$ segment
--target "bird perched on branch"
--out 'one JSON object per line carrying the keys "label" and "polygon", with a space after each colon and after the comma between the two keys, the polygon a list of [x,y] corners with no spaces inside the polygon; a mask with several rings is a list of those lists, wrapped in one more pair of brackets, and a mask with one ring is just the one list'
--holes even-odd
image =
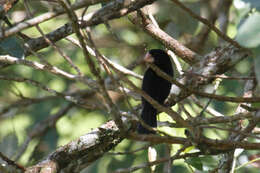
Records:
{"label": "bird perched on branch", "polygon": [[[168,96],[170,92],[171,88],[171,83],[163,78],[158,76],[151,68],[148,68],[145,73],[143,79],[142,86],[142,90],[144,91],[155,100],[162,105]],[[145,55],[144,60],[144,61],[148,63],[152,63],[157,66],[160,70],[164,72],[170,76],[173,77],[173,70],[170,58],[166,52],[160,49],[152,49]],[[142,97],[142,102],[143,110],[142,108],[141,118],[143,122],[152,127],[157,127],[157,120],[156,116],[157,114],[157,110],[147,101]],[[147,129],[143,125],[139,124],[138,129],[138,133],[143,134],[148,134],[153,133],[152,131]]]}

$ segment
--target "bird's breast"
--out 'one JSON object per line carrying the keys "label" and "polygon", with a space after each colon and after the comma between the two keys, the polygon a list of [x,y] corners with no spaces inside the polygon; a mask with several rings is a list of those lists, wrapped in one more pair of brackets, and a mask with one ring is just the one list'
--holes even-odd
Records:
{"label": "bird's breast", "polygon": [[171,83],[168,81],[158,76],[153,70],[149,69],[145,72],[143,80],[142,89],[144,91],[150,96],[157,101],[162,104],[169,94],[171,87]]}

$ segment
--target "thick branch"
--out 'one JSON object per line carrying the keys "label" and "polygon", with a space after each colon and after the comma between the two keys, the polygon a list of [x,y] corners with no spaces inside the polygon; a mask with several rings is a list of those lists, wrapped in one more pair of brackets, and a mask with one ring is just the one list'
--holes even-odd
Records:
{"label": "thick branch", "polygon": [[122,138],[121,139],[119,130],[113,121],[110,121],[105,124],[94,130],[63,146],[59,148],[40,163],[27,169],[25,173],[36,173],[43,172],[49,170],[48,173],[61,172],[60,171],[73,173],[74,172],[78,172],[92,163],[99,158],[105,153],[110,150],[114,147],[121,142]]}
{"label": "thick branch", "polygon": [[169,100],[169,103],[174,104],[189,96],[192,92],[191,91],[197,90],[208,84],[212,82],[213,78],[204,78],[198,75],[199,76],[195,77],[187,74],[194,74],[193,73],[199,74],[203,76],[209,76],[218,74],[222,74],[231,69],[232,67],[245,58],[249,56],[250,53],[246,51],[242,50],[231,45],[229,45],[221,48],[219,48],[211,52],[205,56],[204,57],[201,61],[194,65],[188,71],[188,73],[186,74],[179,80],[178,81],[184,85],[190,90],[189,92],[186,90],[181,90],[178,87],[174,86],[172,90],[171,96]]}
{"label": "thick branch", "polygon": [[149,34],[154,38],[158,40],[164,44],[167,48],[173,50],[175,54],[182,58],[183,60],[189,64],[192,64],[199,61],[200,57],[200,56],[183,45],[178,41],[173,38],[165,32],[156,26],[155,26],[151,20],[146,17],[142,11],[141,11],[138,13],[142,16],[142,20],[135,15],[130,16],[130,18],[131,22],[143,29],[143,30]]}

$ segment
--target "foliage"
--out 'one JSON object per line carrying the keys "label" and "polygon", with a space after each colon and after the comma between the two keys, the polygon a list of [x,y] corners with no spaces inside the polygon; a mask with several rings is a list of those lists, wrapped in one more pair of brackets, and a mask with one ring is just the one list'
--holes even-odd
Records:
{"label": "foliage", "polygon": [[[25,29],[20,32],[6,38],[0,37],[0,54],[14,57],[47,65],[41,70],[26,65],[20,65],[0,63],[0,151],[13,160],[26,167],[34,165],[54,151],[60,146],[64,145],[86,133],[90,132],[101,125],[114,118],[111,113],[113,108],[108,104],[100,91],[83,82],[52,73],[48,68],[56,67],[63,71],[73,75],[79,75],[77,67],[86,78],[97,81],[100,79],[94,74],[86,60],[83,50],[64,37],[64,38],[42,49],[30,51],[24,45],[31,42],[21,37],[21,33],[32,39],[42,37],[38,29],[34,26]],[[192,0],[184,0],[180,2],[197,14],[203,16],[220,28],[223,24],[228,26],[220,31],[225,33],[242,46],[249,49],[253,54],[239,62],[230,70],[223,74],[227,76],[234,76],[239,78],[234,80],[228,79],[222,79],[220,86],[216,91],[218,95],[238,97],[243,95],[245,83],[250,80],[243,80],[239,77],[255,77],[260,83],[260,1],[254,0],[235,0],[230,5],[225,15],[227,23],[222,23],[221,16],[222,10],[217,11],[220,0],[216,1]],[[122,17],[99,24],[91,26],[90,31],[93,41],[101,54],[116,63],[129,69],[135,73],[142,75],[145,69],[144,65],[140,63],[140,59],[148,49],[157,48],[165,48],[163,42],[153,37],[138,25],[131,22],[131,13],[126,17]],[[216,47],[222,46],[223,40],[214,31],[210,30],[177,5],[170,1],[165,0],[156,2],[144,11],[149,11],[155,18],[161,29],[200,56],[202,61],[202,56],[214,51]],[[80,172],[110,172],[139,165],[147,161],[147,148],[136,152],[131,152],[147,145],[147,143],[128,139],[124,139],[121,143]],[[136,98],[132,95],[119,91],[118,86],[129,88],[138,96],[138,92],[133,89],[122,79],[122,75],[110,68],[110,74],[96,56],[90,56],[95,66],[105,84],[118,83],[108,90],[108,94],[119,110],[137,115],[140,111],[140,98]],[[239,102],[227,102],[196,96],[200,103],[204,105],[202,109],[194,100],[192,96],[170,107],[186,119],[190,116],[195,117],[200,114],[204,106],[209,102],[208,108],[227,117],[236,114]],[[24,3],[20,1],[9,10],[6,16],[13,24],[22,22],[38,16],[61,8],[59,3],[42,1],[28,1]],[[213,154],[174,160],[170,172],[206,172],[217,168],[220,164],[223,153],[217,155]],[[244,150],[235,159],[238,163],[234,166],[239,168],[236,172],[247,172],[254,173],[258,172],[259,162],[244,164],[252,160],[250,156],[258,156],[259,152],[255,150]],[[203,130],[203,135],[209,138],[222,140],[228,138],[232,132],[224,129],[235,129],[238,123],[229,123],[214,124],[215,128],[208,127]],[[72,21],[67,15],[60,15],[38,25],[45,35]],[[154,145],[161,159],[169,155],[173,156],[185,146],[181,144],[171,144],[160,143]],[[187,135],[184,127],[180,128],[161,127],[157,129],[171,135],[185,138]],[[3,79],[7,77],[13,77],[30,79],[42,83],[44,88],[32,82],[20,82]],[[102,8],[106,8],[106,4],[97,3],[85,8],[87,14]],[[200,88],[203,92],[212,93],[216,84],[212,82]],[[159,121],[175,123],[171,116],[161,113],[158,117]],[[194,146],[181,152],[185,154],[195,152],[200,149],[202,152],[204,146]],[[177,57],[184,71],[188,72],[191,66],[180,57]],[[130,75],[124,75],[137,86],[141,85],[141,80]],[[46,123],[47,119],[53,118],[73,103],[72,107],[61,116]],[[156,172],[166,172],[166,162],[156,167]],[[258,138],[248,137],[248,142],[259,142],[259,134]],[[1,21],[2,33],[10,28]],[[214,117],[207,110],[202,115],[207,118]],[[149,166],[135,172],[149,172]],[[259,96],[259,87],[257,83],[254,96]],[[250,105],[255,109],[259,110],[259,102]],[[45,124],[50,125],[44,130],[36,127]],[[176,79],[181,79],[181,74],[175,69]],[[78,39],[77,35],[73,32],[68,38]],[[77,11],[78,17],[83,13],[84,7]],[[250,123],[246,118],[242,123],[242,127]],[[125,154],[112,154],[115,152],[130,152]],[[19,18],[18,14],[24,14],[25,18]],[[259,130],[259,121],[254,130]],[[111,74],[116,78],[116,82],[111,78]],[[87,35],[85,27],[82,32]],[[82,102],[74,104],[77,99]],[[89,39],[87,44],[92,45]],[[0,158],[0,163],[5,162]]]}

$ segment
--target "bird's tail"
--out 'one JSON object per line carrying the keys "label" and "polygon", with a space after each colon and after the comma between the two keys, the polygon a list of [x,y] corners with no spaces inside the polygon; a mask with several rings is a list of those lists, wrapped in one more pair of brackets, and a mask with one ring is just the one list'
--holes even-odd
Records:
{"label": "bird's tail", "polygon": [[[156,117],[157,113],[157,110],[150,105],[146,104],[143,109],[141,114],[141,118],[143,121],[143,122],[152,127],[157,127],[157,121]],[[139,124],[138,129],[138,133],[143,134],[149,134],[154,133],[153,131],[149,130],[143,126],[144,125]]]}

